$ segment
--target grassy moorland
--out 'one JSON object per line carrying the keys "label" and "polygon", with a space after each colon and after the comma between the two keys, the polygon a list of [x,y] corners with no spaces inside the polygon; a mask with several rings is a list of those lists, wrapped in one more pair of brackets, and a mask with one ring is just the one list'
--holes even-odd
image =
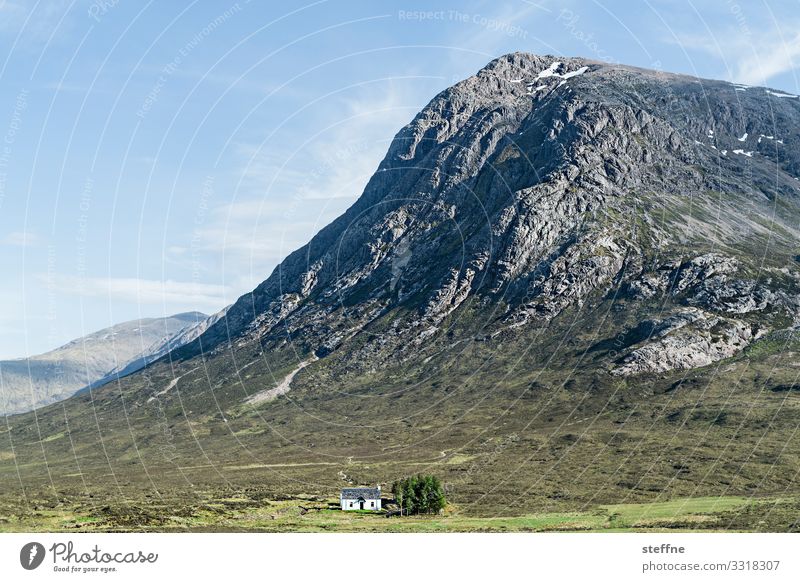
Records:
{"label": "grassy moorland", "polygon": [[3,524],[4,531],[98,532],[109,531],[250,531],[273,532],[572,532],[747,531],[770,530],[798,516],[800,501],[796,498],[750,499],[739,497],[697,498],[645,504],[625,504],[597,506],[585,511],[542,513],[514,516],[480,517],[461,514],[457,507],[450,506],[439,516],[386,517],[383,513],[361,512],[344,512],[336,508],[336,501],[313,498],[272,501],[240,495],[233,497],[208,497],[206,501],[183,505],[180,512],[159,510],[159,504],[143,505],[127,505],[127,509],[68,504],[55,508],[44,506],[6,518]]}
{"label": "grassy moorland", "polygon": [[[567,314],[551,325],[546,338],[523,334],[495,341],[435,341],[421,349],[420,358],[366,374],[341,375],[346,363],[335,353],[302,369],[286,396],[255,406],[245,404],[247,396],[279,383],[303,357],[275,351],[265,358],[241,348],[232,358],[187,371],[160,363],[128,380],[25,415],[13,416],[0,423],[0,530],[302,530],[406,530],[496,531],[709,529],[743,531],[794,531],[800,512],[800,458],[798,364],[800,341],[791,333],[767,335],[739,355],[704,368],[637,378],[615,378],[604,370],[640,313],[600,308]],[[445,484],[451,507],[445,516],[396,519],[326,510],[343,484],[384,484],[413,473],[435,473]],[[182,377],[172,390],[159,394],[178,374]],[[300,516],[300,506],[318,508]]]}

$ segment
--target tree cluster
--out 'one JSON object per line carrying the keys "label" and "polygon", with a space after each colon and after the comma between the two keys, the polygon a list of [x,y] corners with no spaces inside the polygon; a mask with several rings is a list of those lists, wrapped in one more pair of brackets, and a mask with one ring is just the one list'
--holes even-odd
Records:
{"label": "tree cluster", "polygon": [[416,475],[395,481],[392,486],[392,491],[403,515],[437,513],[446,506],[446,501],[443,487],[439,479],[432,475]]}

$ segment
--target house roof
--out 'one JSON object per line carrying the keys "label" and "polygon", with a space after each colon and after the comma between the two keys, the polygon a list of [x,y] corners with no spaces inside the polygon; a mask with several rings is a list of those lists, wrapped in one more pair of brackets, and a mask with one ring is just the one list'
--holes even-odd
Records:
{"label": "house roof", "polygon": [[341,491],[341,499],[357,499],[361,498],[368,499],[379,499],[381,495],[380,488],[376,487],[370,488],[343,488]]}

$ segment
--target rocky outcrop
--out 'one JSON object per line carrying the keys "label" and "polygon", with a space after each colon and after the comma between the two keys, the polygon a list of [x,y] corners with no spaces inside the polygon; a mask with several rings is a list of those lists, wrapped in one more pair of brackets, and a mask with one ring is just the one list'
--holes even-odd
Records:
{"label": "rocky outcrop", "polygon": [[661,373],[673,370],[682,370],[705,366],[738,353],[753,341],[765,335],[766,331],[753,324],[738,320],[716,316],[694,309],[688,309],[680,312],[655,324],[651,338],[645,345],[636,348],[617,362],[617,366],[612,370],[612,374],[622,376],[646,373]]}
{"label": "rocky outcrop", "polygon": [[[700,367],[737,354],[751,343],[781,324],[773,320],[780,319],[796,322],[800,311],[796,297],[791,297],[782,289],[772,289],[767,283],[745,278],[743,262],[736,258],[716,252],[699,255],[685,261],[668,262],[628,282],[626,288],[627,295],[638,301],[665,299],[693,307],[682,308],[659,322],[643,322],[639,325],[650,329],[648,342],[635,348],[627,355],[617,361],[618,366],[611,371],[616,375],[628,375]],[[749,314],[759,314],[758,318],[736,319]]]}

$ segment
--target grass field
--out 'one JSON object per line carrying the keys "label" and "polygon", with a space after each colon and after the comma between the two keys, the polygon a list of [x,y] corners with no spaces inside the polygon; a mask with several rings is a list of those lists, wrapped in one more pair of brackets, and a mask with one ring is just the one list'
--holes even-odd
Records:
{"label": "grass field", "polygon": [[[382,513],[338,510],[336,500],[298,499],[277,501],[255,500],[246,496],[209,499],[207,503],[184,507],[180,515],[162,518],[154,505],[149,513],[142,507],[129,506],[127,511],[107,506],[90,509],[85,506],[39,507],[30,514],[3,518],[0,529],[8,532],[39,531],[62,532],[147,531],[175,532],[194,531],[327,532],[565,532],[756,531],[760,528],[773,530],[776,523],[799,516],[800,500],[795,498],[749,499],[741,497],[707,497],[646,504],[622,504],[597,506],[586,511],[542,513],[501,517],[475,517],[461,514],[457,507],[450,505],[441,515],[429,516],[387,517]],[[799,525],[795,523],[785,531],[794,531]]]}

